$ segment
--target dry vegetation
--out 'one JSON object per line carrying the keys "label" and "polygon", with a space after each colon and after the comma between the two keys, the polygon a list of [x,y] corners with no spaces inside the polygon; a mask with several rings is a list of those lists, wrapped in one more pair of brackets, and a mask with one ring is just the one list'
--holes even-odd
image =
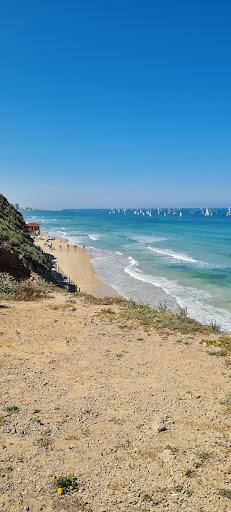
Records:
{"label": "dry vegetation", "polygon": [[9,300],[16,300],[20,301],[35,300],[46,296],[55,291],[59,290],[56,286],[51,283],[49,283],[35,274],[30,279],[16,280],[14,277],[7,273],[0,273],[0,299]]}
{"label": "dry vegetation", "polygon": [[[154,309],[145,304],[138,304],[131,300],[127,300],[120,297],[112,297],[98,298],[88,294],[82,293],[80,295],[88,304],[92,304],[105,306],[110,305],[110,306],[117,305],[121,307],[116,312],[109,308],[102,310],[102,314],[114,314],[114,319],[125,321],[133,321],[137,322],[141,325],[163,331],[165,330],[170,332],[177,331],[181,332],[182,334],[199,333],[209,333],[220,332],[220,327],[213,322],[209,325],[203,325],[187,316],[187,310],[183,309],[179,309],[179,313],[174,313],[165,308],[163,308],[161,304],[159,309]],[[231,337],[226,337],[228,341]]]}

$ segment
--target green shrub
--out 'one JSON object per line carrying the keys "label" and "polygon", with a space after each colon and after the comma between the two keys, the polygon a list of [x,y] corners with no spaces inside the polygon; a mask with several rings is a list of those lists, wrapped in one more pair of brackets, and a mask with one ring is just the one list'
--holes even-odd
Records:
{"label": "green shrub", "polygon": [[9,274],[4,272],[3,274],[1,271],[0,276],[0,297],[2,298],[6,298],[13,297],[15,292],[16,282],[14,278]]}
{"label": "green shrub", "polygon": [[40,277],[32,281],[28,279],[17,281],[14,277],[7,273],[0,273],[0,298],[3,299],[17,300],[21,301],[26,300],[35,300],[41,298],[45,296],[56,289],[55,285],[47,282]]}
{"label": "green shrub", "polygon": [[30,275],[32,271],[37,273],[46,277],[50,276],[51,266],[45,255],[43,253],[34,243],[29,233],[25,222],[22,216],[7,200],[1,193],[0,195],[0,249],[8,258],[5,257],[4,266],[0,267],[3,270],[11,273],[16,276],[25,277]]}
{"label": "green shrub", "polygon": [[58,494],[64,494],[78,488],[78,485],[76,477],[71,472],[66,475],[55,476],[54,479],[54,486]]}

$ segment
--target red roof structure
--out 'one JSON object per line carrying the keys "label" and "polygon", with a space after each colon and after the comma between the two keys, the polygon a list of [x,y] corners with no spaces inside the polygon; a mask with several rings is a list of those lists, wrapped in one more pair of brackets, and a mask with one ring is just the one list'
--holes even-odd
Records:
{"label": "red roof structure", "polygon": [[33,222],[29,223],[27,223],[27,228],[30,234],[32,235],[36,235],[36,236],[40,234],[40,224]]}

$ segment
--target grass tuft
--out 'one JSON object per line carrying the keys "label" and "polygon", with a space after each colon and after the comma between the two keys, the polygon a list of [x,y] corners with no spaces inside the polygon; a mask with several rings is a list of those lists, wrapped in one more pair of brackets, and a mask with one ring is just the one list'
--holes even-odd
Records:
{"label": "grass tuft", "polygon": [[225,398],[223,402],[221,402],[221,405],[223,405],[227,407],[227,409],[229,409],[230,411],[231,407],[231,393],[228,393]]}
{"label": "grass tuft", "polygon": [[145,502],[152,502],[153,500],[152,496],[150,496],[150,495],[146,493],[147,494],[144,494],[141,498],[142,501]]}
{"label": "grass tuft", "polygon": [[209,324],[212,331],[219,332],[220,332],[221,328],[219,324],[216,323],[218,322],[211,320],[210,324]]}
{"label": "grass tuft", "polygon": [[76,478],[73,473],[72,474],[71,472],[66,475],[54,476],[54,480],[53,485],[55,487],[56,491],[59,495],[64,494],[65,494],[74,490],[78,489],[78,483]]}
{"label": "grass tuft", "polygon": [[220,489],[219,493],[218,493],[220,496],[228,499],[231,500],[231,489]]}
{"label": "grass tuft", "polygon": [[185,470],[182,470],[182,476],[184,476],[188,478],[192,478],[192,477],[196,476],[196,472],[193,469],[189,468]]}
{"label": "grass tuft", "polygon": [[6,409],[7,412],[10,413],[19,412],[19,407],[15,405],[10,405],[12,406],[7,406]]}
{"label": "grass tuft", "polygon": [[86,303],[94,305],[113,305],[117,304],[119,305],[123,304],[127,302],[127,300],[122,297],[118,296],[106,297],[96,297],[90,294],[84,292],[80,292],[79,294],[78,292],[78,297],[83,298]]}

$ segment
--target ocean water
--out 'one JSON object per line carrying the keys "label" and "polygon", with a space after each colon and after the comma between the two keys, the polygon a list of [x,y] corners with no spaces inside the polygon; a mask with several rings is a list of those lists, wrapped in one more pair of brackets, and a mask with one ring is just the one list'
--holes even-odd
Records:
{"label": "ocean water", "polygon": [[34,220],[41,223],[42,230],[56,236],[66,238],[73,244],[85,245],[91,256],[97,275],[106,283],[112,286],[124,296],[156,306],[164,303],[173,310],[187,307],[188,315],[204,323],[217,322],[226,332],[231,332],[231,217],[226,217],[226,210],[219,209],[211,216],[205,218],[200,210],[183,209],[181,218],[178,211],[175,215],[152,212],[152,216],[134,214],[134,211],[118,212],[113,213],[107,210],[22,211],[25,221]]}

